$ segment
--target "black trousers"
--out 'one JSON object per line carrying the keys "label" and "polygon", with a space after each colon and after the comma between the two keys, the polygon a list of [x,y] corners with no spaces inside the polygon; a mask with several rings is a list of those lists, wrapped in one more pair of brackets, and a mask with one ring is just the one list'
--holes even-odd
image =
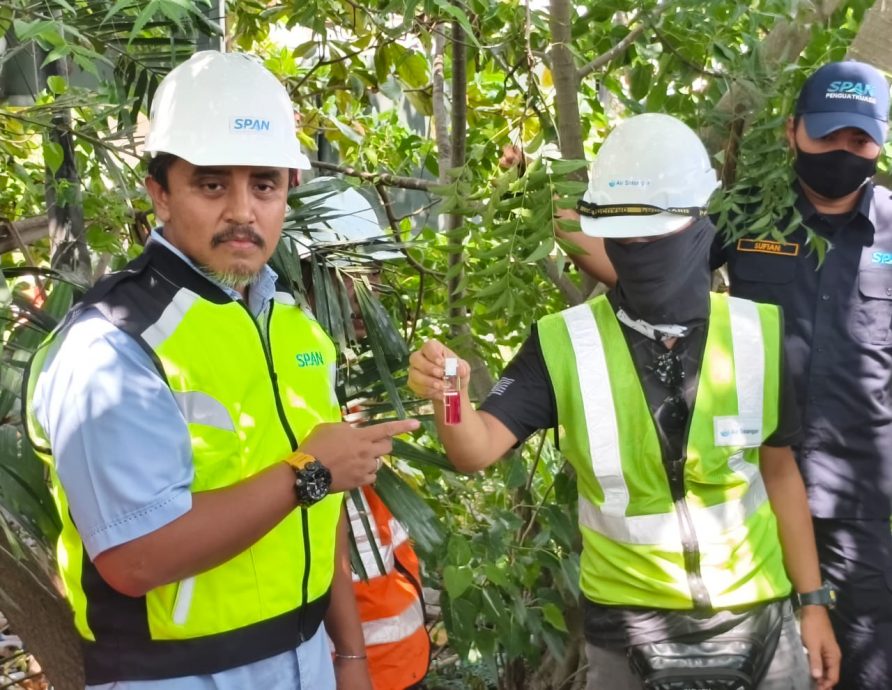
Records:
{"label": "black trousers", "polygon": [[837,608],[831,612],[831,618],[842,653],[840,681],[836,690],[892,690],[892,532],[889,520],[816,519],[814,523],[822,574],[838,591]]}

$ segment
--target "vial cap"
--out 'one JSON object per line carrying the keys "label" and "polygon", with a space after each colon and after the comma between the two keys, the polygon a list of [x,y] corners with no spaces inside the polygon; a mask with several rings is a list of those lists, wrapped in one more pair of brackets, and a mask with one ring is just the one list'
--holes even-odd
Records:
{"label": "vial cap", "polygon": [[458,358],[454,357],[446,357],[444,365],[445,376],[458,376]]}

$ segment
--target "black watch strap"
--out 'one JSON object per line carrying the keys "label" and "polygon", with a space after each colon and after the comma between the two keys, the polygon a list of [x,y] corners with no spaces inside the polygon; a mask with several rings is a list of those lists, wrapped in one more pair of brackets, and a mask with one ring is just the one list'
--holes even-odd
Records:
{"label": "black watch strap", "polygon": [[796,600],[799,607],[810,605],[817,605],[824,606],[830,609],[834,608],[836,604],[836,591],[830,584],[825,582],[820,589],[809,592],[796,594]]}

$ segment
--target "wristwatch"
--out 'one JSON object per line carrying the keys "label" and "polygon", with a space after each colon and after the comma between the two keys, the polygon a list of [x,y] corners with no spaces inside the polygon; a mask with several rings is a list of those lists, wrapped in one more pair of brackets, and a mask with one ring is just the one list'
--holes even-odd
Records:
{"label": "wristwatch", "polygon": [[312,455],[298,450],[285,460],[295,472],[295,487],[299,506],[308,507],[318,502],[329,493],[332,481],[332,477],[330,471]]}
{"label": "wristwatch", "polygon": [[830,584],[825,582],[822,587],[817,590],[805,593],[796,593],[796,601],[799,607],[810,605],[818,605],[827,607],[829,609],[833,609],[836,604],[836,591]]}

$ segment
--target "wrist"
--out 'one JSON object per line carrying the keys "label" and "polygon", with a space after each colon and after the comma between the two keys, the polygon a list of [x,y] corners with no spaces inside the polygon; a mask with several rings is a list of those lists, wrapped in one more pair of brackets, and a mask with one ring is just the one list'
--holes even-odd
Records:
{"label": "wrist", "polygon": [[810,591],[797,593],[793,598],[798,607],[804,612],[810,609],[830,609],[835,607],[836,601],[836,590],[829,583],[825,582],[819,587]]}

